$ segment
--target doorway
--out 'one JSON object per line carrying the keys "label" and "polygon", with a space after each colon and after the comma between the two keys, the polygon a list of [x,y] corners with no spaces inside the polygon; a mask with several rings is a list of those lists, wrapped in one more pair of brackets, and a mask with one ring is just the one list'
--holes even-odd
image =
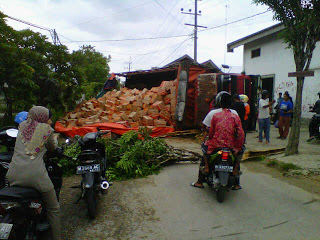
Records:
{"label": "doorway", "polygon": [[274,75],[269,75],[265,76],[261,76],[261,84],[262,90],[267,90],[269,94],[269,101],[272,101],[274,98],[273,94],[274,86]]}

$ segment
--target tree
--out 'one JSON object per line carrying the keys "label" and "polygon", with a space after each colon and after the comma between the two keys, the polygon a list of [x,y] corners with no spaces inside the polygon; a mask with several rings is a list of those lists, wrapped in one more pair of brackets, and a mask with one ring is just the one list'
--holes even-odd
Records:
{"label": "tree", "polygon": [[[317,0],[306,0],[302,1],[298,0],[253,0],[254,3],[268,6],[274,13],[274,19],[283,22],[285,29],[280,34],[280,35],[288,45],[288,48],[292,49],[297,72],[304,71],[308,71],[309,69],[316,43],[320,38],[320,2]],[[290,155],[297,154],[298,152],[301,122],[301,114],[302,96],[304,81],[304,77],[297,77],[297,85],[296,98],[293,111],[293,121],[288,143],[285,152],[286,155]]]}
{"label": "tree", "polygon": [[60,117],[64,112],[73,109],[76,103],[84,93],[89,97],[95,96],[101,89],[108,76],[110,56],[107,58],[90,46],[83,46],[81,49],[70,54],[68,48],[63,45],[54,45],[47,40],[47,37],[29,30],[16,31],[6,24],[4,14],[0,11],[0,93],[4,94],[5,106],[4,110],[5,114],[5,120],[2,124],[11,124],[13,119],[12,113],[30,109],[31,105],[41,105],[49,108],[54,114],[56,118]]}
{"label": "tree", "polygon": [[35,99],[33,95],[29,93],[34,91],[37,87],[31,79],[34,73],[34,69],[27,64],[27,60],[23,52],[25,50],[19,46],[16,41],[18,37],[18,33],[6,24],[4,19],[5,15],[0,12],[0,88],[4,95],[4,100],[6,105],[4,119],[4,124],[9,124],[12,120],[13,116],[12,115],[16,105],[18,104],[21,107],[29,107],[30,105]]}
{"label": "tree", "polygon": [[108,58],[103,56],[102,54],[96,51],[93,46],[83,46],[77,51],[73,51],[72,56],[71,65],[75,68],[77,81],[82,88],[82,91],[86,94],[86,98],[91,98],[97,95],[97,94],[102,88],[104,84],[108,77],[109,72],[109,68],[108,64],[110,61],[110,55]]}

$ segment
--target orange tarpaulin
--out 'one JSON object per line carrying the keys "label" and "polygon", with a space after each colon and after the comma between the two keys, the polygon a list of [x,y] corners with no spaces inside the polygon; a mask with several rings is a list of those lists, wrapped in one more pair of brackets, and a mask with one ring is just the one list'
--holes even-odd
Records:
{"label": "orange tarpaulin", "polygon": [[[81,127],[76,127],[68,128],[64,127],[61,123],[57,121],[55,125],[55,131],[58,132],[62,133],[67,136],[72,137],[77,136],[75,135],[84,136],[86,133],[91,132],[95,132],[97,131],[97,127],[102,130],[109,130],[113,133],[115,133],[121,135],[131,130],[138,131],[138,128],[129,128],[124,126],[124,125],[117,123],[98,123]],[[175,131],[173,128],[169,127],[156,127],[152,129],[152,131],[151,136],[154,137],[166,134]]]}

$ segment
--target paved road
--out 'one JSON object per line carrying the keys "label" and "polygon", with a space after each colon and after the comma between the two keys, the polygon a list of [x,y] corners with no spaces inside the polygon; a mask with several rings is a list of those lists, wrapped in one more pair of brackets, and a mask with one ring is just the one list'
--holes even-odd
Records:
{"label": "paved road", "polygon": [[219,239],[313,239],[320,239],[320,204],[312,195],[301,189],[264,174],[251,173],[244,167],[241,181],[244,188],[240,191],[232,191],[227,194],[225,202],[221,204],[217,202],[215,192],[208,187],[200,189],[190,187],[188,183],[196,178],[198,166],[193,164],[179,164],[172,166],[166,167],[160,174],[149,178],[149,184],[143,185],[137,190],[140,196],[148,200],[148,204],[155,209],[155,214],[160,220],[154,225],[152,233],[148,234],[140,232],[132,235],[132,239],[139,238],[151,239],[186,240]]}

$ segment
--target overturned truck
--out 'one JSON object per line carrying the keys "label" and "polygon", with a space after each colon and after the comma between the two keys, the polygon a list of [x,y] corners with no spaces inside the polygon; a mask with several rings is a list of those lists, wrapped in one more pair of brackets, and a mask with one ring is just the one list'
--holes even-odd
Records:
{"label": "overturned truck", "polygon": [[136,88],[139,89],[156,87],[160,86],[163,81],[175,80],[176,96],[174,108],[171,113],[176,129],[184,129],[201,128],[203,120],[209,110],[209,103],[218,92],[222,91],[226,91],[232,94],[246,94],[249,98],[249,102],[251,110],[249,118],[249,125],[248,130],[254,130],[256,122],[256,112],[257,92],[258,76],[249,76],[241,74],[225,73],[221,72],[216,66],[200,64],[195,64],[187,60],[182,60],[173,67],[170,67],[145,71],[130,72],[118,75],[126,77],[126,87],[132,89]]}

